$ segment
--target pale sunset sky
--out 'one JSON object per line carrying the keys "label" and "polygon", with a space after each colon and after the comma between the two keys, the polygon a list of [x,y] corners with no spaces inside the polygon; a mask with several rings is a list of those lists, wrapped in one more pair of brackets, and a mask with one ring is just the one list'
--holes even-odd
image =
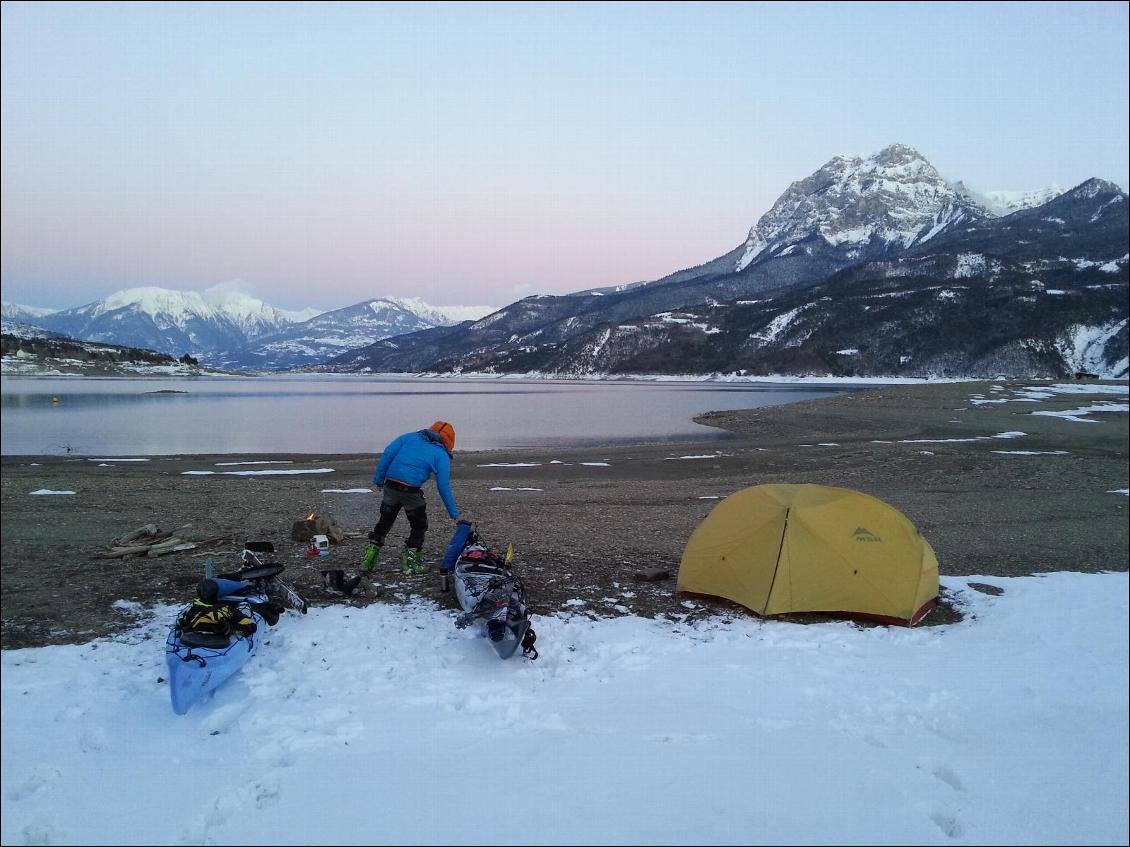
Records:
{"label": "pale sunset sky", "polygon": [[869,155],[896,141],[918,148],[944,175],[982,191],[1070,187],[1094,175],[1126,185],[1128,157],[1128,4],[1112,3],[98,3],[2,3],[2,299],[55,309],[77,306],[138,285],[197,291],[228,283],[281,308],[335,308],[378,296],[420,297],[436,305],[504,305],[522,296],[649,280],[711,259],[734,248],[784,191],[836,155]]}

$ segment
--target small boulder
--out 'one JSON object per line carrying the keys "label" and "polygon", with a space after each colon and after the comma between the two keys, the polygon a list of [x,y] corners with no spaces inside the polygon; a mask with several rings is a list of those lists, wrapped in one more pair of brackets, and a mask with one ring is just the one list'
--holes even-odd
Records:
{"label": "small boulder", "polygon": [[326,535],[332,544],[339,544],[345,539],[345,533],[341,526],[332,518],[318,515],[293,522],[291,536],[294,541],[301,542],[309,542],[316,535]]}

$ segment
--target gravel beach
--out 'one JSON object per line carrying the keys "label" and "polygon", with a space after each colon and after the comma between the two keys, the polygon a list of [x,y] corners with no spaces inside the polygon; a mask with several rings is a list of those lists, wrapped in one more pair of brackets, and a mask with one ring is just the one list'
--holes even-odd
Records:
{"label": "gravel beach", "polygon": [[[1049,391],[1045,381],[916,384],[869,389],[830,398],[762,409],[707,413],[696,420],[729,431],[731,438],[697,443],[455,453],[453,485],[457,500],[485,542],[503,551],[511,543],[533,612],[693,616],[744,611],[723,601],[691,600],[673,594],[680,556],[693,529],[723,497],[752,484],[815,483],[856,489],[880,498],[906,514],[935,549],[943,575],[1014,576],[1053,571],[1126,571],[1127,563],[1128,416],[1126,383],[1070,383],[1067,391]],[[218,571],[236,569],[244,540],[271,540],[288,579],[314,604],[404,602],[421,596],[455,609],[454,595],[441,593],[438,574],[401,577],[395,560],[408,524],[400,517],[375,574],[350,598],[323,588],[322,569],[332,566],[356,573],[380,496],[370,482],[376,455],[311,455],[167,456],[131,462],[76,456],[3,456],[1,488],[2,648],[81,642],[117,631],[133,622],[132,604],[187,602],[210,557]],[[149,523],[199,542],[194,550],[151,558],[104,559],[111,540]],[[305,545],[291,540],[291,525],[310,513],[334,518],[347,535],[323,560],[306,556]],[[425,488],[431,525],[424,553],[433,565],[442,557],[453,528],[431,483]],[[330,471],[287,475],[234,475],[230,472],[273,469]],[[652,568],[669,570],[669,578],[646,582],[636,575]],[[933,619],[945,621],[945,603]]]}

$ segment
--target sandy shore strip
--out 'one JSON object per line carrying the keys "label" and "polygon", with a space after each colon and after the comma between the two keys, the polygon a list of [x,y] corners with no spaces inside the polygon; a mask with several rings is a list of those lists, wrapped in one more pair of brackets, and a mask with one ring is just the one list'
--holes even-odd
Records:
{"label": "sandy shore strip", "polygon": [[[895,385],[771,408],[705,414],[696,420],[731,431],[730,439],[698,443],[456,453],[453,486],[460,505],[488,544],[504,550],[511,542],[535,612],[691,616],[743,612],[727,604],[675,596],[674,579],[683,547],[695,527],[721,499],[747,486],[764,483],[816,483],[856,489],[886,501],[909,517],[936,550],[942,574],[1008,576],[1058,571],[1127,571],[1128,395],[1126,383],[998,382]],[[356,571],[380,496],[370,480],[377,455],[154,456],[144,463],[69,456],[3,456],[0,485],[3,648],[81,641],[117,630],[131,621],[115,602],[182,602],[190,597],[206,558],[234,570],[244,540],[271,540],[289,579],[316,604],[398,602],[426,596],[444,607],[455,605],[435,575],[401,577],[394,560],[407,527],[401,520],[365,593],[346,598],[323,589],[321,570],[331,565]],[[200,542],[196,549],[154,558],[102,559],[112,539],[149,522]],[[312,513],[334,517],[348,534],[326,559],[311,559],[290,534],[292,523]],[[431,484],[426,490],[431,524],[424,555],[438,563],[450,537],[451,525]],[[635,575],[648,567],[670,570],[667,580],[641,581]]]}

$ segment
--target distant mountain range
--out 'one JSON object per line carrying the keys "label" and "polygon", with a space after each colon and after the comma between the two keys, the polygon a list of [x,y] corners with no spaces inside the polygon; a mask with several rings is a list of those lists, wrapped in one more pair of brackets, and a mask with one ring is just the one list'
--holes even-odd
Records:
{"label": "distant mountain range", "polygon": [[1082,371],[1113,377],[1127,376],[1128,195],[1112,183],[1093,178],[1071,189],[978,196],[960,183],[950,183],[916,150],[897,143],[868,158],[835,157],[811,176],[792,184],[735,249],[713,260],[651,282],[584,290],[567,296],[530,296],[472,323],[428,329],[381,341],[330,360],[323,371],[540,373],[559,376],[619,374],[795,374],[928,377],[1063,376]]}
{"label": "distant mountain range", "polygon": [[1092,178],[1066,191],[1053,187],[1033,192],[979,192],[945,179],[916,149],[897,143],[869,157],[835,157],[810,176],[791,184],[734,249],[712,260],[655,280],[522,299],[503,308],[434,308],[418,300],[378,298],[302,320],[244,295],[132,289],[79,308],[50,313],[4,304],[5,330],[22,323],[75,338],[145,347],[179,356],[187,353],[216,368],[268,370],[294,368],[338,372],[533,373],[557,376],[684,374],[987,377],[1002,375],[1059,377],[1085,372],[1113,378],[1127,376],[1128,195],[1111,182]]}
{"label": "distant mountain range", "polygon": [[386,337],[449,324],[490,313],[494,307],[434,307],[419,299],[377,298],[340,309],[313,315],[287,312],[244,294],[214,289],[203,293],[147,287],[124,290],[92,304],[56,311],[3,303],[4,331],[25,335],[32,327],[75,339],[145,348],[175,356],[190,355],[211,366],[220,368],[278,370],[319,362]]}

